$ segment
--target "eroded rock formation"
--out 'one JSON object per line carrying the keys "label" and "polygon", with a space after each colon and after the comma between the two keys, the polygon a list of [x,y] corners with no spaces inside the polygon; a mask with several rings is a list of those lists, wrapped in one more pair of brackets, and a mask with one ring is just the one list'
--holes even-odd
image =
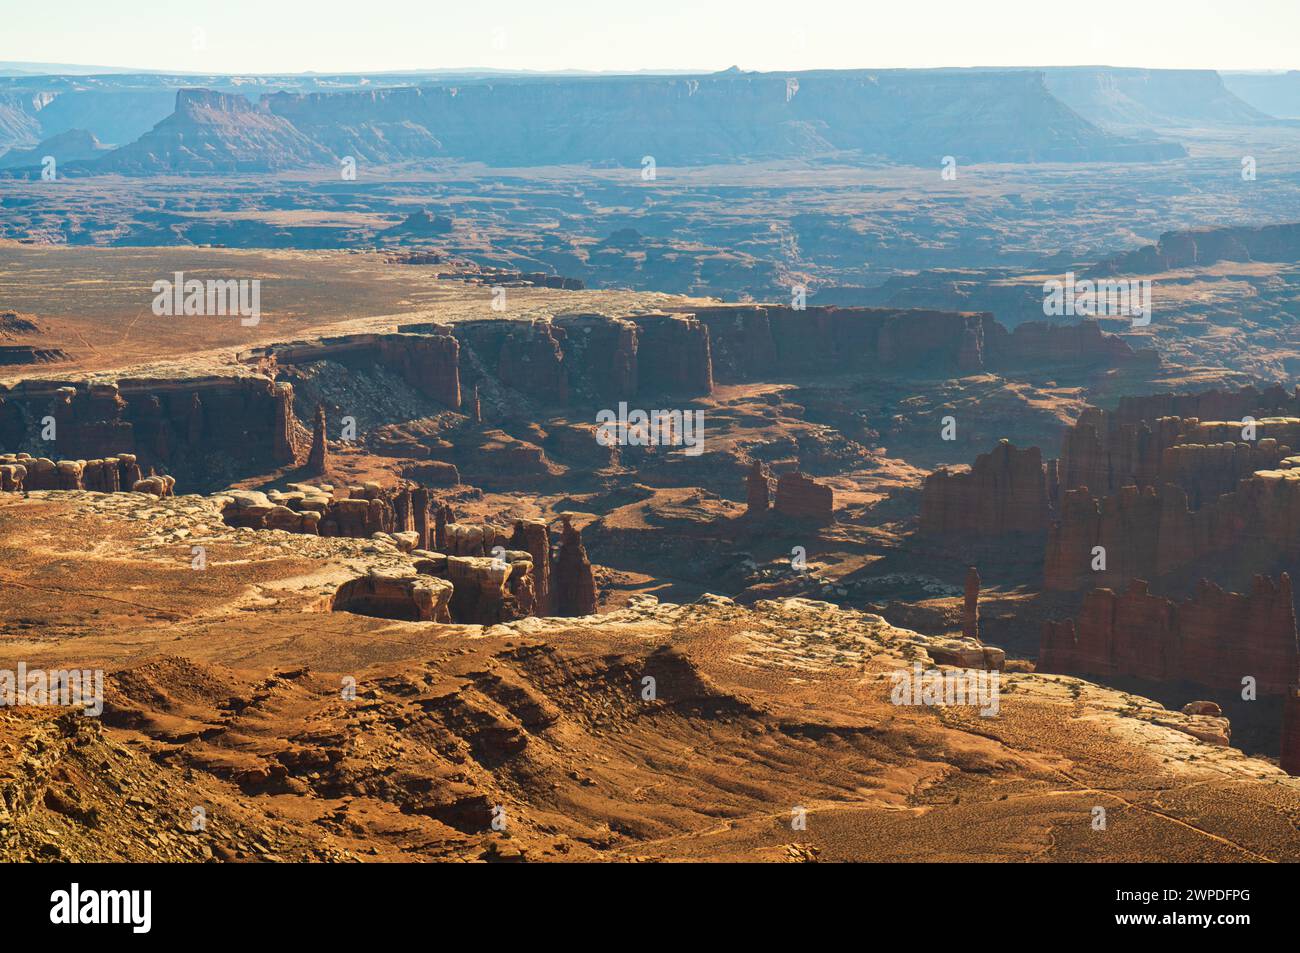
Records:
{"label": "eroded rock formation", "polygon": [[1145,580],[1134,580],[1123,593],[1104,588],[1091,590],[1085,597],[1077,620],[1044,624],[1037,671],[1067,674],[1133,676],[1157,681],[1184,680],[1227,692],[1239,693],[1247,676],[1254,679],[1260,695],[1283,695],[1298,681],[1297,631],[1290,576],[1284,573],[1277,582],[1266,576],[1257,576],[1249,594],[1233,593],[1203,579],[1190,599],[1179,602],[1151,594]]}
{"label": "eroded rock formation", "polygon": [[549,528],[545,522],[538,520],[520,520],[516,521],[510,543],[511,549],[526,552],[530,555],[536,613],[540,615],[551,615],[553,610],[551,583],[551,540]]}
{"label": "eroded rock formation", "polygon": [[1257,471],[1234,489],[1193,511],[1186,490],[1168,483],[1161,488],[1128,486],[1098,501],[1086,487],[1065,492],[1059,519],[1049,530],[1044,571],[1044,587],[1050,590],[1073,590],[1100,585],[1118,587],[1137,577],[1154,581],[1188,570],[1205,571],[1211,561],[1221,568],[1267,569],[1282,561],[1295,561],[1300,552],[1300,461],[1295,456],[1281,462],[1279,469]]}
{"label": "eroded rock formation", "polygon": [[82,490],[102,492],[137,491],[160,496],[171,495],[176,482],[172,477],[151,475],[144,478],[133,454],[123,454],[95,460],[51,460],[47,458],[35,458],[28,454],[0,454],[0,490],[17,492],[40,490]]}
{"label": "eroded rock formation", "polygon": [[747,507],[746,511],[748,516],[757,516],[767,513],[771,505],[772,498],[769,472],[767,466],[763,462],[756,460],[752,463],[746,482]]}
{"label": "eroded rock formation", "polygon": [[964,586],[964,593],[962,623],[963,637],[978,641],[980,636],[979,621],[979,600],[981,579],[976,567],[970,566],[967,571]]}
{"label": "eroded rock formation", "polygon": [[922,489],[920,516],[921,533],[933,536],[1000,536],[1008,534],[1040,535],[1047,530],[1049,514],[1048,481],[1040,450],[1036,446],[1020,450],[1004,439],[991,452],[980,455],[969,469],[942,468],[927,476]]}
{"label": "eroded rock formation", "polygon": [[491,625],[515,620],[535,613],[535,599],[532,587],[532,564],[528,554],[508,551],[493,557],[447,555],[435,553],[424,554],[415,564],[418,572],[445,580],[452,585],[449,607],[451,621],[464,624]]}
{"label": "eroded rock formation", "polygon": [[355,487],[293,483],[286,491],[228,491],[222,512],[224,521],[232,526],[334,537],[386,539],[415,558],[418,572],[451,582],[455,593],[448,604],[451,621],[488,625],[532,615],[586,615],[596,612],[595,575],[578,531],[567,522],[558,558],[552,563],[550,529],[540,520],[516,520],[512,531],[485,523],[457,523],[449,506],[432,500],[427,489],[402,485],[386,489],[369,482]]}
{"label": "eroded rock formation", "polygon": [[594,614],[596,610],[596,590],[593,570],[579,531],[572,525],[570,516],[562,514],[563,525],[559,550],[552,579],[556,614],[562,616],[581,616]]}
{"label": "eroded rock formation", "polygon": [[384,618],[431,622],[451,623],[450,605],[453,594],[453,585],[445,580],[414,574],[408,576],[372,572],[343,584],[333,598],[330,608],[334,611],[345,611]]}
{"label": "eroded rock formation", "polygon": [[828,486],[820,484],[800,472],[792,471],[780,475],[777,482],[774,512],[791,519],[806,521],[819,526],[828,525],[834,521],[833,508],[833,490]]}
{"label": "eroded rock formation", "polygon": [[313,426],[312,441],[306,468],[308,473],[312,475],[324,475],[327,471],[329,463],[328,454],[327,424],[325,411],[323,405],[318,405]]}

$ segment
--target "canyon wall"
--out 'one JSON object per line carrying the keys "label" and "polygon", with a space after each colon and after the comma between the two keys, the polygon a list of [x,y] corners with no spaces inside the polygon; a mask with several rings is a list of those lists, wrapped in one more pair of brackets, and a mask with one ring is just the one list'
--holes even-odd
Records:
{"label": "canyon wall", "polygon": [[716,378],[723,382],[762,380],[776,372],[809,370],[848,371],[870,369],[903,372],[971,373],[989,370],[1050,366],[1155,367],[1160,361],[1153,351],[1135,350],[1122,338],[1101,331],[1095,321],[1072,325],[1030,321],[1011,332],[986,313],[876,308],[811,307],[799,310],[773,305],[722,305],[695,309],[695,314],[708,329]]}
{"label": "canyon wall", "polygon": [[1290,577],[1284,572],[1276,583],[1268,576],[1256,576],[1249,593],[1228,592],[1203,579],[1189,599],[1179,602],[1151,594],[1145,581],[1134,579],[1122,593],[1108,588],[1094,589],[1085,596],[1077,620],[1044,624],[1037,671],[1079,675],[1124,675],[1159,681],[1187,681],[1224,692],[1241,693],[1245,676],[1253,677],[1260,695],[1284,695],[1297,683],[1297,630]]}
{"label": "canyon wall", "polygon": [[271,375],[279,365],[305,364],[320,361],[332,361],[351,366],[368,363],[377,363],[393,370],[420,393],[453,409],[461,407],[461,385],[459,373],[459,342],[446,326],[428,325],[424,333],[369,333],[329,337],[317,340],[273,345],[243,353],[240,358]]}
{"label": "canyon wall", "polygon": [[[1278,564],[1294,562],[1300,550],[1300,457],[1283,460],[1278,469],[1261,470],[1240,481],[1235,489],[1193,510],[1189,505],[1187,491],[1173,484],[1141,487],[1132,484],[1098,500],[1086,487],[1066,491],[1061,502],[1060,519],[1049,528],[1043,583],[1047,590],[1071,591],[1098,585],[1118,587],[1135,578],[1155,581],[1193,571],[1203,574],[1266,570]],[[1094,570],[1098,562],[1098,546],[1105,566]]]}
{"label": "canyon wall", "polygon": [[200,488],[226,485],[239,474],[278,467],[294,461],[300,438],[292,409],[292,387],[257,375],[182,379],[122,379],[115,382],[67,382],[31,380],[0,388],[0,450],[90,460],[126,453],[135,456],[143,469],[154,468],[171,474],[187,487]]}
{"label": "canyon wall", "polygon": [[[1273,467],[1300,443],[1300,397],[1275,386],[1261,392],[1253,388],[1186,395],[1163,394],[1122,399],[1115,411],[1087,407],[1063,437],[1060,464],[1060,478],[1063,489],[1087,488],[1101,497],[1131,483],[1142,486],[1173,482],[1189,490],[1194,507],[1215,494],[1228,491],[1253,469]],[[1182,445],[1207,447],[1226,443],[1237,444],[1237,451],[1190,449],[1169,455],[1169,448]],[[1250,416],[1255,422],[1251,440],[1241,421]]]}
{"label": "canyon wall", "polygon": [[[536,320],[488,319],[458,322],[446,327],[462,346],[457,372],[465,387],[474,387],[491,380],[550,405],[584,401],[607,405],[641,396],[660,395],[687,397],[708,394],[714,389],[709,333],[693,315],[650,312],[623,318],[594,314],[576,314]],[[401,330],[423,332],[440,327],[432,324],[404,325]]]}

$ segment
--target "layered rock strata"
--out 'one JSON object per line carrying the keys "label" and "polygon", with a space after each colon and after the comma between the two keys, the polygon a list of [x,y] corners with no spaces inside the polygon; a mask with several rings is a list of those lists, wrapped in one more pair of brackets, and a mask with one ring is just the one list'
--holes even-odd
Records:
{"label": "layered rock strata", "polygon": [[1195,509],[1190,508],[1187,491],[1170,483],[1159,488],[1131,486],[1098,500],[1084,487],[1065,492],[1058,520],[1049,529],[1044,570],[1044,587],[1049,590],[1068,591],[1097,586],[1120,587],[1136,577],[1154,581],[1189,570],[1204,572],[1211,561],[1224,568],[1267,569],[1280,563],[1293,563],[1300,554],[1300,459],[1291,456],[1276,469],[1261,470],[1240,481],[1234,491],[1223,494]]}
{"label": "layered rock strata", "polygon": [[820,526],[828,525],[834,522],[833,488],[819,483],[800,472],[792,471],[781,474],[778,479],[773,512],[792,520],[804,521]]}
{"label": "layered rock strata", "polygon": [[298,450],[298,428],[293,412],[293,387],[258,375],[177,379],[122,379],[113,383],[25,381],[0,390],[0,449],[42,456],[37,450],[46,447],[79,459],[101,459],[121,453],[133,454],[144,468],[154,467],[174,475],[186,485],[201,488],[228,484],[232,477],[250,468],[269,468],[294,463]]}
{"label": "layered rock strata", "polygon": [[1187,681],[1225,692],[1241,693],[1245,677],[1252,678],[1260,695],[1285,695],[1298,680],[1297,631],[1290,576],[1283,573],[1277,582],[1266,576],[1257,576],[1249,593],[1229,592],[1203,579],[1189,599],[1178,602],[1152,594],[1144,580],[1135,580],[1121,593],[1107,588],[1094,589],[1084,597],[1078,620],[1044,623],[1037,671],[1065,674],[1133,676],[1156,681]]}
{"label": "layered rock strata", "polygon": [[923,534],[936,537],[955,536],[975,536],[990,537],[1011,534],[1041,535],[1047,530],[1050,508],[1047,471],[1038,447],[1019,449],[1004,439],[990,452],[979,456],[970,468],[956,469],[942,468],[930,474],[923,483],[920,511],[920,529]]}

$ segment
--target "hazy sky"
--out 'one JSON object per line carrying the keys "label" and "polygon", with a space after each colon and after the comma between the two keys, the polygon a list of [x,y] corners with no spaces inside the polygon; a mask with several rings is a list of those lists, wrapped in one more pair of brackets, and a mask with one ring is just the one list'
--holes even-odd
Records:
{"label": "hazy sky", "polygon": [[0,60],[76,63],[199,72],[369,71],[473,66],[549,70],[721,69],[735,64],[745,69],[784,70],[815,68],[1093,64],[1234,69],[1300,68],[1300,0],[963,0],[425,0],[56,0],[0,0]]}

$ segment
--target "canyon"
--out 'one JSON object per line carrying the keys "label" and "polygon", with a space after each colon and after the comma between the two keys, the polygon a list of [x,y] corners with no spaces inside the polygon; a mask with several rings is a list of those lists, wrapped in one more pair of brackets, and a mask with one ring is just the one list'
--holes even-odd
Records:
{"label": "canyon", "polygon": [[[537,76],[477,70],[295,75],[0,75],[0,667],[102,671],[102,714],[88,718],[56,705],[1,706],[0,858],[7,861],[330,862],[361,861],[1292,861],[1300,857],[1300,644],[1292,584],[1300,567],[1300,133],[1276,105],[1288,86],[1207,70],[1054,67]],[[1045,292],[1064,278],[1150,282],[1149,314],[1052,314]],[[154,285],[256,281],[259,314],[157,313]],[[211,820],[204,832],[179,827],[198,805]]]}

